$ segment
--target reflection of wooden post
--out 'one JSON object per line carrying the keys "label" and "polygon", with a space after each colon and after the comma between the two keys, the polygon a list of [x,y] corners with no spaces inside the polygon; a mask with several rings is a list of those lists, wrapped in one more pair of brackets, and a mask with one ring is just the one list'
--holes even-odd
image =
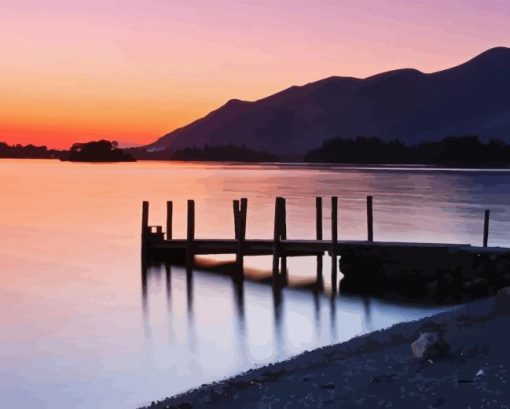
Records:
{"label": "reflection of wooden post", "polygon": [[[318,242],[323,239],[322,204],[322,197],[316,197],[316,238]],[[316,281],[318,286],[322,288],[322,283],[323,279],[322,274],[322,270],[323,256],[318,254],[317,259],[317,272]]]}
{"label": "reflection of wooden post", "polygon": [[193,241],[195,237],[195,204],[194,200],[188,200],[187,205],[187,248],[186,252],[187,262],[188,267],[192,267],[194,255],[193,252]]}
{"label": "reflection of wooden post", "polygon": [[373,197],[371,196],[367,196],[367,237],[369,242],[373,242]]}
{"label": "reflection of wooden post", "polygon": [[338,197],[331,197],[331,214],[332,246],[331,254],[332,272],[331,276],[332,286],[332,291],[336,293],[337,285],[337,260],[336,247],[338,240],[338,223],[337,219],[338,213]]}
{"label": "reflection of wooden post", "polygon": [[173,236],[172,232],[173,218],[173,202],[171,201],[167,201],[167,215],[166,232],[166,236],[167,240],[171,240]]}
{"label": "reflection of wooden post", "polygon": [[487,247],[488,246],[489,226],[490,210],[485,210],[484,219],[484,223],[483,242],[483,247]]}

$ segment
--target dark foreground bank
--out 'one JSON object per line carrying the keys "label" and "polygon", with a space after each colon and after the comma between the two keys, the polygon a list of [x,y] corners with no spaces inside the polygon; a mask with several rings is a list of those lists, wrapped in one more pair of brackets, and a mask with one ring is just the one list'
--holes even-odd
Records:
{"label": "dark foreground bank", "polygon": [[[508,372],[510,368],[510,294],[499,294],[494,297],[468,304],[452,311],[409,323],[402,323],[385,330],[367,334],[344,343],[304,353],[288,361],[260,368],[212,385],[206,385],[182,395],[152,404],[151,408],[316,408],[324,407],[407,408],[451,408],[510,408],[510,392]],[[410,345],[421,332],[442,332],[450,350],[441,358],[431,359],[420,359],[413,356]]]}

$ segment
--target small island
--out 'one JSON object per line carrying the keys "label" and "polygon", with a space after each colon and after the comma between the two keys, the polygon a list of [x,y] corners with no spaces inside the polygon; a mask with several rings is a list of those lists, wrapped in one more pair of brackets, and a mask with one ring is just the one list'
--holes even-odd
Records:
{"label": "small island", "polygon": [[98,141],[93,141],[85,143],[77,143],[73,144],[68,153],[62,160],[76,162],[132,162],[137,160],[129,153],[125,152],[118,147],[118,143],[114,141],[100,140]]}

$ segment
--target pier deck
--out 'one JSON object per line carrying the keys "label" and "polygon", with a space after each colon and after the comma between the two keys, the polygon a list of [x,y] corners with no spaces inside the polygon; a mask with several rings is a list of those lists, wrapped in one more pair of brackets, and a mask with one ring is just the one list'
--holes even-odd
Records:
{"label": "pier deck", "polygon": [[[455,249],[474,250],[479,248],[466,244],[432,243],[388,242],[352,241],[339,241],[335,243],[329,240],[306,240],[286,239],[278,242],[278,255],[283,256],[308,256],[329,254],[333,251],[339,255],[345,250],[367,249],[379,247],[386,248],[402,248]],[[149,245],[150,249],[163,252],[181,251],[185,252],[190,249],[197,255],[236,254],[239,250],[239,241],[234,239],[194,239],[191,244],[187,239],[156,240],[150,240]],[[273,240],[263,239],[246,239],[242,244],[242,252],[244,256],[274,255],[275,245]]]}

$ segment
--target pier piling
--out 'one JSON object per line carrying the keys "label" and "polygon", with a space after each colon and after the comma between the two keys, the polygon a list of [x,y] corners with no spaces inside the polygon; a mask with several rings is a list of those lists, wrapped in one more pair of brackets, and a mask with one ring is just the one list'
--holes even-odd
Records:
{"label": "pier piling", "polygon": [[146,260],[148,247],[148,243],[147,243],[149,235],[149,201],[143,201],[142,208],[142,214],[141,237],[141,243],[142,262],[143,264]]}
{"label": "pier piling", "polygon": [[[286,199],[281,197],[281,204],[280,209],[281,213],[280,220],[281,225],[281,229],[280,240],[287,240],[287,233],[286,210]],[[284,253],[281,258],[281,269],[283,281],[286,284],[288,280],[287,273],[287,258]]]}
{"label": "pier piling", "polygon": [[145,239],[147,234],[149,223],[149,202],[147,201],[143,201],[142,208],[142,224],[141,229],[142,239]]}
{"label": "pier piling", "polygon": [[248,203],[248,199],[246,198],[241,198],[240,205],[240,240],[244,241],[245,240],[246,232],[247,212]]}
{"label": "pier piling", "polygon": [[278,248],[280,223],[279,219],[280,215],[280,204],[279,197],[275,198],[274,221],[273,244],[273,267],[272,265],[273,283],[277,279],[279,263]]}
{"label": "pier piling", "polygon": [[484,221],[483,240],[483,247],[487,247],[488,245],[489,228],[490,210],[485,210],[484,215]]}
{"label": "pier piling", "polygon": [[367,196],[367,239],[369,242],[373,242],[373,197],[371,196]]}
{"label": "pier piling", "polygon": [[331,258],[332,268],[331,272],[332,290],[335,294],[337,287],[337,271],[338,267],[337,262],[336,245],[338,241],[338,199],[335,195],[331,199],[331,230],[332,234],[331,241],[332,239]]}
{"label": "pier piling", "polygon": [[236,262],[238,266],[238,270],[241,277],[243,272],[244,250],[244,244],[246,237],[246,232],[247,212],[248,202],[247,198],[243,198],[239,201],[235,201],[234,207],[238,206],[237,207],[237,228],[236,238],[238,241],[238,247],[236,257]]}
{"label": "pier piling", "polygon": [[322,197],[316,197],[316,236],[317,240],[321,240],[323,239],[323,235],[322,214]]}
{"label": "pier piling", "polygon": [[275,201],[275,213],[274,224],[273,247],[273,278],[277,279],[279,274],[280,254],[281,250],[280,242],[282,238],[282,233],[283,227],[285,223],[282,219],[284,216],[285,211],[284,208],[285,199],[281,197],[277,197]]}
{"label": "pier piling", "polygon": [[194,200],[187,200],[187,238],[186,259],[188,267],[192,267],[194,257],[193,250],[193,241],[195,237],[195,204]]}
{"label": "pier piling", "polygon": [[166,223],[166,236],[167,240],[171,240],[173,236],[172,229],[173,231],[173,202],[171,201],[167,201],[166,212],[166,218],[167,216]]}
{"label": "pier piling", "polygon": [[[323,223],[322,218],[323,220],[322,211],[322,197],[316,197],[316,237],[317,241],[321,241],[323,238]],[[316,282],[319,287],[322,287],[323,283],[322,271],[323,261],[323,255],[317,255],[317,267]]]}
{"label": "pier piling", "polygon": [[233,204],[234,224],[234,235],[236,240],[239,240],[239,221],[240,205],[240,201],[238,200],[233,200]]}

